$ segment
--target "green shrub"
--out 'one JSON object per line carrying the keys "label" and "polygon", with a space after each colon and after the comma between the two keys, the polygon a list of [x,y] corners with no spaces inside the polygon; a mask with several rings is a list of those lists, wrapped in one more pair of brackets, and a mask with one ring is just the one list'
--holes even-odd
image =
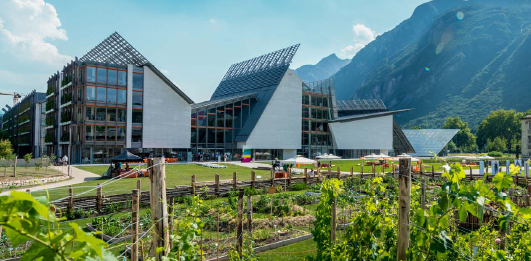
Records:
{"label": "green shrub", "polygon": [[308,188],[308,185],[304,183],[297,183],[295,184],[290,186],[289,189],[289,190],[296,191],[304,190]]}
{"label": "green shrub", "polygon": [[501,152],[496,151],[492,151],[488,153],[488,156],[493,157],[502,157],[503,155],[503,153]]}

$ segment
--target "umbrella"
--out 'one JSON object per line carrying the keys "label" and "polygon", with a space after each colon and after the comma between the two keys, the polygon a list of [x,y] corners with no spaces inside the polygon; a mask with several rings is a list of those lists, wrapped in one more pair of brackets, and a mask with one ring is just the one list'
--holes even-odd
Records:
{"label": "umbrella", "polygon": [[112,162],[137,162],[142,161],[142,158],[133,154],[126,150],[124,150],[121,154],[112,158]]}
{"label": "umbrella", "polygon": [[375,155],[373,152],[371,155],[368,155],[363,158],[366,160],[374,160],[380,158],[380,157],[379,155]]}
{"label": "umbrella", "polygon": [[303,164],[301,165],[308,164],[313,164],[317,162],[314,160],[309,159],[305,157],[301,156],[298,155],[298,156],[288,159],[280,161],[283,163],[294,164]]}
{"label": "umbrella", "polygon": [[316,158],[324,160],[328,160],[341,159],[341,157],[333,155],[334,154],[325,154],[323,155],[317,156]]}
{"label": "umbrella", "polygon": [[410,157],[412,156],[405,153],[402,154],[398,155],[398,157]]}
{"label": "umbrella", "polygon": [[477,159],[482,160],[492,160],[496,158],[492,157],[491,157],[487,155],[483,155],[478,157],[477,158]]}

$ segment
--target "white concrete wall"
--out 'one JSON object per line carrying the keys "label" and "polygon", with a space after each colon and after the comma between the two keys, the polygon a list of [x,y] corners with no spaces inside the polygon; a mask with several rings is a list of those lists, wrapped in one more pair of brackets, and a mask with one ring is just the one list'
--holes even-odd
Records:
{"label": "white concrete wall", "polygon": [[301,149],[301,138],[302,124],[301,120],[302,114],[302,80],[294,71],[288,69],[256,125],[253,131],[244,145],[254,149]]}
{"label": "white concrete wall", "polygon": [[298,150],[294,149],[284,149],[283,152],[283,158],[284,160],[296,157],[297,156],[296,151]]}
{"label": "white concrete wall", "polygon": [[191,114],[191,105],[147,67],[144,67],[144,91],[142,148],[189,148],[191,136],[191,124],[190,120]]}
{"label": "white concrete wall", "polygon": [[386,116],[341,123],[338,122],[334,123],[329,123],[330,130],[332,134],[334,145],[336,149],[372,149],[376,150],[379,149],[385,151],[393,148],[393,115]]}
{"label": "white concrete wall", "polygon": [[127,97],[126,121],[126,148],[131,148],[132,146],[132,101],[133,89],[132,85],[133,71],[133,65],[127,65],[127,89],[126,93]]}

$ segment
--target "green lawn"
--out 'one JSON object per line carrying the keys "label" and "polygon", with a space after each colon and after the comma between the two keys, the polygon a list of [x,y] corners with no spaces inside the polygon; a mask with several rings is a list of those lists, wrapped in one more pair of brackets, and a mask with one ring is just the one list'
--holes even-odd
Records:
{"label": "green lawn", "polygon": [[264,252],[257,254],[259,261],[272,261],[274,260],[279,261],[285,261],[306,260],[306,256],[315,256],[316,246],[316,242],[311,239],[303,241],[293,244],[275,249]]}
{"label": "green lawn", "polygon": [[82,165],[84,166],[75,166],[76,168],[94,173],[101,176],[107,171],[110,165],[94,166],[86,165]]}
{"label": "green lawn", "polygon": [[[337,171],[338,166],[342,172],[349,171],[352,165],[354,168],[354,172],[359,173],[361,170],[361,165],[364,165],[363,169],[364,173],[372,173],[372,167],[364,163],[368,161],[360,160],[342,160],[338,161],[332,161],[332,165],[334,165],[332,168],[332,172]],[[442,163],[424,163],[423,166],[430,166],[424,171],[431,172],[431,166],[433,165],[436,171],[440,171],[444,169],[442,169]],[[398,161],[389,161],[389,168],[386,168],[385,171],[388,172],[392,170],[392,164],[398,165]],[[313,165],[301,165],[301,168],[307,167],[308,169],[313,168]],[[376,172],[381,172],[381,166],[376,166]],[[321,161],[321,163],[325,163],[327,164],[331,161]],[[321,171],[326,173],[327,169],[322,169]],[[473,168],[479,168],[478,166]]]}
{"label": "green lawn", "polygon": [[[216,172],[220,175],[220,180],[232,180],[233,176],[233,172],[237,172],[238,176],[238,180],[251,180],[251,169],[230,164],[227,164],[227,168],[223,169],[217,169],[204,167],[193,164],[177,164],[173,165],[166,165],[166,184],[168,189],[177,185],[187,185],[191,184],[191,175],[196,174],[196,182],[210,181],[214,181]],[[103,187],[103,194],[106,195],[114,194],[131,193],[131,190],[136,188],[137,179],[142,179],[141,189],[145,191],[149,190],[149,178],[126,178],[119,180],[115,180],[111,181],[105,178],[100,179],[89,181],[74,185],[74,195],[90,190],[92,190],[82,195],[95,195],[95,191],[94,187],[99,183],[110,182]],[[68,196],[68,186],[56,188],[49,191],[51,200],[62,198]],[[83,166],[82,169],[88,171],[101,175],[106,169],[102,171],[102,166]],[[258,180],[260,175],[262,179],[270,178],[270,172],[262,170],[255,170]],[[36,192],[32,195],[39,196],[45,195],[45,192]]]}

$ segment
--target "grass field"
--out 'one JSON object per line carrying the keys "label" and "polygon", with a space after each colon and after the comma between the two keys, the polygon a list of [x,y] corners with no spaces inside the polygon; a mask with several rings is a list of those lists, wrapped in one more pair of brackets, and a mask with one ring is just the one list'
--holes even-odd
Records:
{"label": "grass field", "polygon": [[[238,176],[238,180],[251,180],[251,169],[230,164],[227,164],[227,168],[223,169],[217,169],[204,167],[193,164],[176,164],[174,165],[166,165],[166,184],[168,188],[178,185],[189,185],[191,182],[191,175],[196,174],[196,182],[214,181],[216,172],[220,175],[220,180],[228,180],[233,178],[233,172],[237,172]],[[118,180],[111,180],[104,178],[85,182],[73,186],[75,195],[89,191],[82,195],[95,195],[95,186],[99,183],[110,182],[103,187],[103,194],[106,195],[127,193],[131,193],[132,189],[136,188],[137,178],[126,178]],[[49,190],[51,200],[62,198],[68,195],[68,186],[57,188]],[[81,169],[101,175],[107,170],[108,166],[82,166]],[[264,178],[270,178],[270,172],[262,170],[255,170],[257,179]],[[149,188],[149,182],[148,178],[138,178],[142,180],[141,189],[146,192]],[[39,196],[43,196],[46,192],[36,192],[32,195]],[[104,171],[102,167],[105,167]]]}
{"label": "grass field", "polygon": [[293,261],[306,260],[306,256],[315,256],[317,244],[313,239],[309,239],[290,245],[267,251],[257,254],[259,261]]}
{"label": "grass field", "polygon": [[[360,160],[340,160],[338,161],[331,161],[333,165],[332,171],[337,171],[337,167],[340,167],[341,171],[350,171],[351,166],[353,166],[356,173],[360,172],[362,164],[364,166],[363,169],[364,173],[372,173],[372,167],[364,163],[368,161]],[[433,165],[436,171],[441,171],[443,164],[441,163],[424,163],[423,166],[429,166],[425,171],[431,171],[431,166]],[[392,170],[392,164],[398,165],[398,161],[389,161],[389,168],[386,168],[385,171],[388,172]],[[315,167],[312,165],[301,165],[301,168],[307,167],[308,169]],[[381,166],[376,166],[376,171],[381,173]],[[326,163],[327,165],[330,161],[321,161],[321,163]],[[473,169],[480,168],[476,166]],[[415,162],[412,163],[415,164]]]}
{"label": "grass field", "polygon": [[13,177],[13,168],[11,167],[4,168],[0,166],[0,181],[12,180],[19,179],[40,178],[56,176],[63,175],[61,172],[51,168],[45,169],[47,168],[41,168],[38,170],[34,167],[28,166],[30,167],[25,167],[17,166],[17,173],[16,177]]}

